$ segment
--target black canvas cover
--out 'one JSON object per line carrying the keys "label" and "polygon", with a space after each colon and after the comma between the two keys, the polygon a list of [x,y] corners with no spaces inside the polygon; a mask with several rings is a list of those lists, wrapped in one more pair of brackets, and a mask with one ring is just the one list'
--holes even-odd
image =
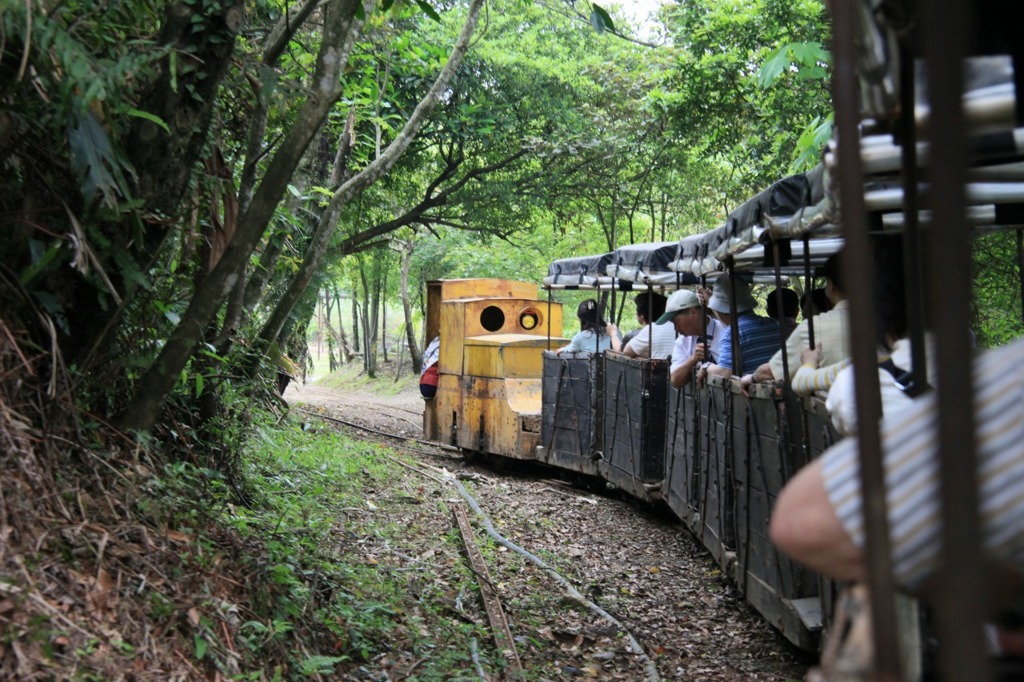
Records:
{"label": "black canvas cover", "polygon": [[700,252],[702,258],[712,257],[716,250],[730,238],[730,225],[726,223],[705,233],[702,237],[700,245]]}
{"label": "black canvas cover", "polygon": [[807,175],[802,173],[780,180],[742,204],[729,214],[728,223],[731,235],[735,236],[748,229],[757,225],[764,225],[763,220],[764,216],[791,215],[802,207],[813,204],[814,189]]}
{"label": "black canvas cover", "polygon": [[548,274],[544,281],[546,286],[553,286],[557,285],[568,286],[593,284],[596,279],[607,277],[607,267],[611,262],[612,256],[611,253],[557,259],[549,265]]}
{"label": "black canvas cover", "polygon": [[678,260],[680,255],[681,241],[672,241],[626,245],[618,248],[612,255],[612,263],[609,271],[617,278],[627,281],[643,284],[655,284],[667,286],[697,283],[694,277],[684,273],[678,273],[670,266]]}
{"label": "black canvas cover", "polygon": [[668,272],[670,263],[674,261],[678,255],[679,241],[666,242],[644,243],[621,246],[612,253],[612,266],[636,270],[640,269],[650,272]]}

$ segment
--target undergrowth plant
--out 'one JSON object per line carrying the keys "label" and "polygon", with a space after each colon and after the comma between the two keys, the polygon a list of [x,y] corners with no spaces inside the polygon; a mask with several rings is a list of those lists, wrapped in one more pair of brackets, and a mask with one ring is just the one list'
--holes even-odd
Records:
{"label": "undergrowth plant", "polygon": [[[266,658],[290,657],[287,676],[325,675],[363,665],[385,666],[417,661],[417,679],[456,679],[452,671],[465,670],[472,680],[469,639],[487,640],[473,616],[456,617],[463,601],[470,605],[477,595],[474,579],[461,560],[456,539],[438,553],[435,533],[424,526],[448,515],[443,499],[427,492],[429,481],[407,480],[409,472],[396,463],[395,454],[383,447],[348,440],[335,432],[288,419],[279,425],[265,424],[257,428],[242,466],[251,503],[243,506],[227,500],[219,507],[220,521],[248,540],[261,543],[262,551],[248,559],[250,599],[239,618],[238,647],[254,665]],[[218,648],[206,644],[195,656],[208,656]]]}

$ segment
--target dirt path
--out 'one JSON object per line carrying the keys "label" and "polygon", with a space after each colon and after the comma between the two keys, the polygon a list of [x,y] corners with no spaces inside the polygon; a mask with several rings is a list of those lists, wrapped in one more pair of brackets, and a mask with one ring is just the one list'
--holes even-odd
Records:
{"label": "dirt path", "polygon": [[[628,500],[585,492],[551,482],[556,472],[516,466],[502,473],[466,465],[449,455],[435,460],[418,449],[415,456],[470,477],[477,500],[501,534],[557,567],[583,594],[620,620],[654,660],[663,680],[769,680],[781,682],[801,679],[810,661],[807,655],[796,651],[748,605],[723,576],[702,547],[679,524],[644,511]],[[494,583],[499,589],[525,667],[541,675],[540,679],[646,680],[641,662],[624,649],[623,641],[606,622],[567,602],[558,586],[548,584],[519,557],[503,549],[488,559]],[[334,391],[311,384],[286,391],[286,399],[348,422],[419,439],[421,400],[415,391],[385,397],[362,390]],[[443,543],[451,519],[439,518],[423,530],[436,533],[433,542]]]}
{"label": "dirt path", "polygon": [[291,404],[301,404],[325,408],[353,423],[404,436],[418,438],[422,436],[422,421],[423,401],[416,390],[406,391],[391,395],[376,394],[362,389],[343,391],[323,387],[314,382],[302,385],[292,382],[284,393],[285,400]]}

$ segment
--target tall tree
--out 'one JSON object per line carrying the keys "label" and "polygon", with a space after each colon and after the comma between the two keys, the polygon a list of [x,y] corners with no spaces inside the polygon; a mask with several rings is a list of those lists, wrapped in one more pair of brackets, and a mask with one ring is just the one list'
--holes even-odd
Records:
{"label": "tall tree", "polygon": [[[362,23],[356,16],[365,10],[354,0],[342,0],[327,5],[322,42],[311,84],[316,95],[307,100],[274,157],[222,258],[194,294],[188,309],[164,345],[158,358],[142,377],[136,392],[119,420],[122,427],[134,430],[148,430],[157,418],[164,402],[203,336],[203,330],[244,272],[250,255],[262,236],[302,154],[342,92],[342,71]],[[473,0],[461,35],[435,84],[411,118],[407,128],[380,157],[336,192],[311,242],[304,267],[297,274],[259,336],[262,347],[266,348],[277,339],[290,313],[306,290],[342,206],[355,195],[384,175],[405,150],[465,52],[474,29],[482,0]]]}

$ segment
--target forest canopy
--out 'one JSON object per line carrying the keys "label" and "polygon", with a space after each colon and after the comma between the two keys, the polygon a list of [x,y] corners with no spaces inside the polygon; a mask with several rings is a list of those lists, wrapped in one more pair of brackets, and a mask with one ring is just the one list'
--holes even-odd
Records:
{"label": "forest canopy", "polygon": [[113,420],[125,430],[149,431],[174,412],[198,429],[222,416],[224,392],[263,390],[302,360],[306,329],[320,292],[344,292],[353,302],[358,348],[371,373],[382,335],[384,302],[405,299],[403,326],[415,359],[421,340],[416,337],[418,282],[434,277],[482,275],[537,279],[549,258],[701,232],[770,180],[812,162],[828,111],[828,23],[820,2],[667,3],[641,28],[612,6],[477,0],[447,4],[356,1],[203,0],[46,3],[40,0],[12,5],[2,17],[0,156],[4,165],[2,209],[8,228],[0,239],[8,313],[39,347],[51,349],[44,360],[81,408]]}

